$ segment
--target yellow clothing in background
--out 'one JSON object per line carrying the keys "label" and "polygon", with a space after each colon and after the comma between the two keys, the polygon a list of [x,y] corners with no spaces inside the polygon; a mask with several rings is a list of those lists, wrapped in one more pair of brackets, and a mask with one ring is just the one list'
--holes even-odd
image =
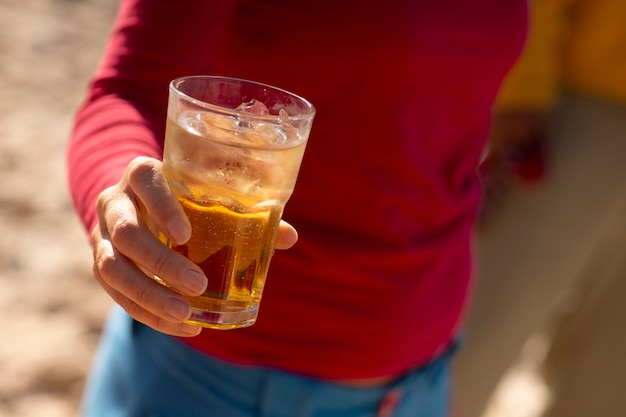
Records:
{"label": "yellow clothing in background", "polygon": [[525,51],[505,81],[499,97],[498,108],[502,110],[511,110],[545,108],[550,107],[558,95],[559,91],[566,89],[608,98],[626,101],[626,0],[531,0],[531,25]]}

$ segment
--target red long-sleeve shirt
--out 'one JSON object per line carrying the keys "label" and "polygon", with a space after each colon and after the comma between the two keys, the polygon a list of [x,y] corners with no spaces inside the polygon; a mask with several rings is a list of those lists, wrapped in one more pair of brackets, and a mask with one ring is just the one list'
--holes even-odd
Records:
{"label": "red long-sleeve shirt", "polygon": [[75,204],[88,229],[95,224],[94,200],[102,189],[118,181],[127,163],[137,155],[161,156],[169,80],[183,75],[218,74],[250,79],[279,86],[309,99],[318,110],[295,191],[283,216],[299,229],[300,239],[295,248],[274,255],[257,323],[250,328],[227,331],[204,330],[200,336],[183,341],[198,349],[233,362],[266,365],[324,378],[358,378],[397,374],[427,361],[453,339],[467,298],[471,269],[471,231],[481,192],[475,171],[489,128],[491,106],[501,81],[522,46],[526,25],[525,0],[406,0],[345,2],[326,0],[265,0],[215,1],[126,0],[122,6],[102,62],[77,117],[68,152],[69,180]]}

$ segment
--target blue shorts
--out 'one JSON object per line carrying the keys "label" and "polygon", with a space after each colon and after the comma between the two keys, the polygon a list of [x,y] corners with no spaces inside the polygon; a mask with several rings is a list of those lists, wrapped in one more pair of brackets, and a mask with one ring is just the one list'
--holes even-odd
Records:
{"label": "blue shorts", "polygon": [[448,415],[450,378],[449,373],[451,352],[383,387],[367,388],[351,387],[301,376],[269,368],[241,366],[215,359],[190,348],[173,338],[155,331],[133,320],[116,306],[106,326],[83,399],[83,416],[90,417],[316,417],[443,417]]}

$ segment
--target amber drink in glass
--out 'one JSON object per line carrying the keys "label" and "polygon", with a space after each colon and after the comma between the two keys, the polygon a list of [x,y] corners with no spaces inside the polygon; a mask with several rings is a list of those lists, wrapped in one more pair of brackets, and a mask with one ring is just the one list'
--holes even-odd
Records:
{"label": "amber drink in glass", "polygon": [[170,85],[163,168],[170,187],[182,206],[192,225],[191,239],[183,245],[175,245],[163,233],[157,232],[161,241],[175,251],[181,253],[202,268],[209,282],[206,292],[199,297],[188,297],[193,311],[189,323],[216,329],[230,329],[252,325],[256,319],[283,209],[293,191],[316,109],[307,100],[278,88],[250,81],[224,77],[194,76],[175,79]]}

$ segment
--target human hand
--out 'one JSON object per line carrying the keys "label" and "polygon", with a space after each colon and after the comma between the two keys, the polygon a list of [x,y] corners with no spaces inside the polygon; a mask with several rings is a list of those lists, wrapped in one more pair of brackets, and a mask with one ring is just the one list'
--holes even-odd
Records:
{"label": "human hand", "polygon": [[498,210],[508,191],[512,185],[519,183],[531,183],[536,182],[543,178],[547,167],[545,148],[547,137],[547,121],[549,117],[549,111],[545,109],[498,112],[494,117],[488,145],[488,151],[479,168],[484,194],[480,216],[480,224],[486,227],[493,213]]}
{"label": "human hand", "polygon": [[543,174],[543,153],[547,132],[547,122],[550,112],[546,109],[531,109],[527,110],[505,111],[497,113],[494,117],[488,146],[487,165],[490,175],[500,177],[493,179],[506,182],[514,176],[522,180],[532,181],[540,178]]}
{"label": "human hand", "polygon": [[[202,328],[184,323],[191,315],[191,306],[183,296],[153,280],[151,275],[157,275],[171,287],[188,295],[195,296],[202,294],[206,288],[207,281],[200,268],[185,257],[167,248],[149,229],[142,214],[143,209],[158,229],[162,231],[175,243],[183,244],[190,238],[191,230],[188,220],[176,198],[171,192],[162,172],[160,161],[146,157],[137,157],[129,164],[121,180],[116,184],[104,190],[98,197],[97,204],[98,223],[91,235],[94,262],[93,271],[95,278],[112,299],[135,319],[161,332],[176,336],[196,336]],[[297,231],[286,222],[281,221],[276,242],[276,249],[289,249],[297,240]]]}

